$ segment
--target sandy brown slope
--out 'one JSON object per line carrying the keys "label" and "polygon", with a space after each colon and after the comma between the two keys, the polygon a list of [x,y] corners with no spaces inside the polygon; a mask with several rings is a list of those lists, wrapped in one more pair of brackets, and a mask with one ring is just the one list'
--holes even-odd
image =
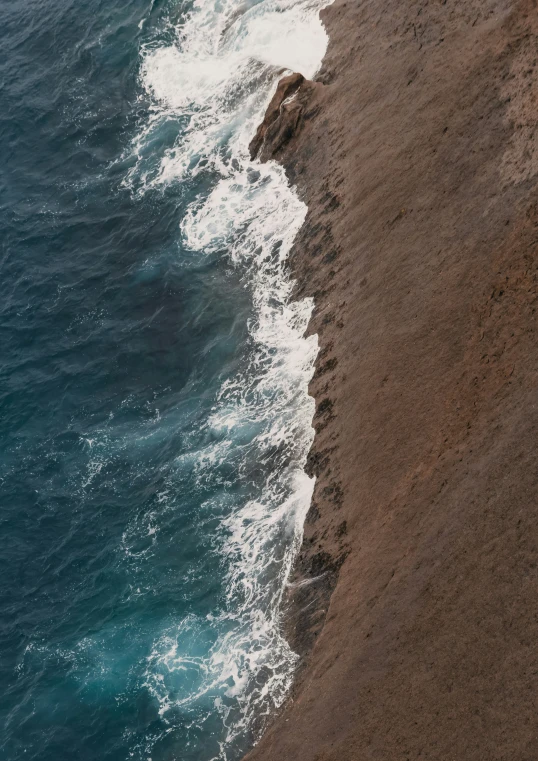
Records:
{"label": "sandy brown slope", "polygon": [[311,328],[320,335],[321,352],[311,389],[317,403],[315,446],[308,464],[318,478],[296,579],[321,576],[321,581],[297,589],[288,621],[296,646],[308,653],[290,704],[250,755],[251,761],[318,761],[434,759],[536,761],[538,754],[538,357],[536,338],[538,245],[538,9],[532,0],[338,0],[323,13],[331,44],[318,83],[302,87],[294,106],[293,129],[279,131],[281,141],[268,151],[282,160],[311,209],[293,256],[300,294],[315,295],[316,309]]}

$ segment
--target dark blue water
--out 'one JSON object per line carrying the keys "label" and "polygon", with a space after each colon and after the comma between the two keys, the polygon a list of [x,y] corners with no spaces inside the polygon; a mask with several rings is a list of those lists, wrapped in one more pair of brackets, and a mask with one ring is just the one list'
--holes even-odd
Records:
{"label": "dark blue water", "polygon": [[[282,39],[274,16],[296,11],[287,3],[207,3],[203,14],[188,2],[17,0],[0,6],[0,230],[1,234],[0,283],[0,674],[0,758],[11,761],[238,758],[257,736],[265,717],[285,698],[295,659],[279,632],[280,600],[312,486],[301,470],[311,438],[306,384],[316,349],[302,337],[310,305],[291,305],[284,259],[304,212],[278,169],[263,169],[248,162],[245,145],[285,61],[272,60]],[[245,46],[254,28],[254,47],[263,39],[270,54],[255,62]],[[297,3],[307,32],[319,29],[316,14]],[[238,61],[252,77],[237,77]]]}

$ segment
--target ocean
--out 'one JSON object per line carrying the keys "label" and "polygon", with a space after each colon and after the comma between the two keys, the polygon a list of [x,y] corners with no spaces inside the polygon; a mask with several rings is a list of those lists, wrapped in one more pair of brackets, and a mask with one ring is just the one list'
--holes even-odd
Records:
{"label": "ocean", "polygon": [[325,52],[327,37],[318,16],[322,0],[122,0],[13,0],[0,6],[0,241],[0,524],[0,758],[4,761],[200,761],[240,759],[287,696],[297,659],[282,634],[282,601],[314,484],[302,469],[312,440],[313,401],[306,392],[317,350],[317,337],[304,335],[313,304],[294,300],[286,258],[307,211],[278,165],[250,162],[247,148],[279,78],[288,69],[313,77]]}

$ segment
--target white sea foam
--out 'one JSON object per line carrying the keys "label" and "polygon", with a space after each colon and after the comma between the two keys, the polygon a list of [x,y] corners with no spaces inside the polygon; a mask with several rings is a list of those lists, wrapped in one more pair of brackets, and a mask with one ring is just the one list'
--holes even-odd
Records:
{"label": "white sea foam", "polygon": [[[200,483],[223,462],[232,463],[238,476],[246,479],[253,460],[263,466],[265,477],[255,499],[244,502],[237,496],[222,512],[220,552],[226,569],[226,600],[222,610],[203,622],[190,617],[165,630],[155,641],[146,672],[145,685],[159,702],[161,716],[166,719],[175,709],[208,700],[207,711],[221,713],[223,729],[219,758],[227,759],[237,739],[259,731],[265,717],[284,701],[291,683],[296,658],[281,632],[282,597],[302,535],[302,528],[314,485],[303,469],[313,435],[311,424],[315,404],[306,392],[317,350],[317,337],[303,337],[312,309],[311,300],[291,301],[292,283],[285,265],[291,246],[307,212],[278,165],[250,161],[247,148],[281,74],[288,69],[313,77],[325,52],[327,38],[318,14],[326,0],[222,0],[218,4],[198,0],[172,45],[144,49],[141,80],[155,104],[150,120],[133,145],[137,159],[128,179],[136,193],[193,177],[209,168],[217,178],[211,189],[189,208],[180,228],[185,246],[203,256],[224,251],[240,272],[253,297],[253,317],[249,325],[250,356],[237,376],[223,384],[206,427],[216,437],[197,451],[191,467]],[[154,136],[172,118],[182,122],[181,136],[157,163],[149,150]],[[201,656],[200,631],[212,642]],[[179,692],[173,677],[181,672],[184,677]]]}

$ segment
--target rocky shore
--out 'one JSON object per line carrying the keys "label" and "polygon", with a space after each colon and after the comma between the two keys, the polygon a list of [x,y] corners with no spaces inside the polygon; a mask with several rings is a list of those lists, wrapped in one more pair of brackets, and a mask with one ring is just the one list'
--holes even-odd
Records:
{"label": "rocky shore", "polygon": [[331,41],[317,82],[308,82],[298,73],[282,83],[251,146],[252,154],[281,161],[310,209],[292,259],[298,296],[314,296],[315,310],[310,329],[319,335],[320,351],[310,393],[316,398],[315,441],[307,467],[318,478],[289,599],[288,635],[304,659],[289,703],[248,757],[250,761],[482,760],[533,761],[538,757],[538,356],[535,333],[538,298],[538,8],[535,0],[338,0],[322,13]]}

